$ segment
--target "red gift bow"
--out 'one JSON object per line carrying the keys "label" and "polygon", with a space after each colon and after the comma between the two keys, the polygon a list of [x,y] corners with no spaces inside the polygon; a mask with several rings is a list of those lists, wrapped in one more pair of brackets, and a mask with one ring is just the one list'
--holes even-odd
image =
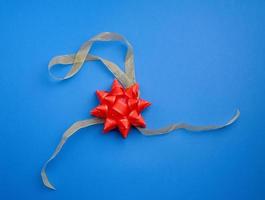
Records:
{"label": "red gift bow", "polygon": [[136,83],[128,88],[123,88],[119,82],[115,79],[112,85],[111,92],[101,91],[97,90],[96,93],[99,100],[100,104],[91,111],[91,115],[104,119],[104,129],[103,129],[105,133],[117,127],[124,138],[127,137],[131,127],[132,126],[145,128],[146,126],[145,121],[140,113],[146,108],[152,104],[145,100],[139,98],[139,85]]}

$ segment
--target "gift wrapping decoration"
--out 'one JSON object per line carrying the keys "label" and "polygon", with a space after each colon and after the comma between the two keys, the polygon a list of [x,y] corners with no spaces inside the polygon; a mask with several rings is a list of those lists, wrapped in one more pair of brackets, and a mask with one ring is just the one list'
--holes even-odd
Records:
{"label": "gift wrapping decoration", "polygon": [[[48,66],[49,73],[55,80],[65,80],[74,76],[82,67],[85,61],[100,61],[115,77],[110,91],[105,91],[97,90],[96,94],[100,104],[90,111],[90,114],[95,117],[75,122],[70,128],[66,130],[52,155],[44,164],[41,171],[42,180],[45,186],[51,189],[55,189],[48,179],[46,172],[47,165],[55,158],[60,151],[67,140],[79,130],[86,127],[98,124],[104,124],[103,132],[109,132],[110,130],[117,129],[121,134],[123,138],[127,138],[129,132],[132,126],[138,129],[141,134],[148,136],[165,134],[178,129],[184,129],[188,131],[211,131],[227,127],[236,121],[240,114],[239,110],[236,111],[235,115],[224,124],[222,125],[216,125],[196,126],[185,123],[178,123],[170,125],[160,129],[152,130],[146,129],[146,124],[141,114],[143,110],[151,105],[151,103],[141,98],[140,97],[139,86],[135,78],[134,55],[132,46],[123,36],[112,32],[103,32],[93,37],[82,45],[76,54],[63,55],[52,58]],[[92,47],[94,42],[108,42],[110,41],[123,42],[127,48],[127,52],[125,58],[125,69],[124,71],[116,64],[108,60],[98,56],[90,54],[90,50]],[[68,65],[72,64],[72,66],[66,75],[62,77],[57,77],[52,74],[51,69],[58,64],[63,65]]]}

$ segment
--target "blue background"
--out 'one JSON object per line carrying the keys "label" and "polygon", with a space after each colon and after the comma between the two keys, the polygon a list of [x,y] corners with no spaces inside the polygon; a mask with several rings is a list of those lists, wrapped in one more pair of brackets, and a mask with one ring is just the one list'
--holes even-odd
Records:
{"label": "blue background", "polygon": [[[258,200],[265,199],[265,125],[264,121],[265,105],[265,2],[260,0],[244,1],[139,1],[54,1],[30,1],[0,0],[0,52],[1,64],[0,83],[1,93],[0,104],[1,108],[0,121],[1,125],[0,142],[0,200],[27,199],[117,199],[216,199],[244,199]],[[164,136],[146,137],[133,130],[125,141],[116,131],[106,135],[101,134],[102,124],[82,130],[68,141],[64,149],[48,168],[49,179],[58,187],[56,193],[43,187],[40,177],[40,171],[43,163],[52,153],[64,131],[74,122],[89,117],[89,110],[97,104],[95,89],[109,89],[114,77],[99,62],[90,62],[73,78],[64,82],[53,81],[47,74],[47,65],[52,56],[76,52],[82,43],[94,35],[104,31],[117,32],[127,37],[134,47],[137,79],[141,87],[141,96],[152,102],[152,106],[143,113],[149,128],[158,128],[171,123],[183,121],[195,124],[222,124],[234,114],[236,108],[240,108],[242,114],[239,120],[233,125],[223,130],[200,133],[192,133],[184,131],[176,131]],[[125,51],[124,45],[118,44],[96,44],[92,51],[121,65]],[[61,74],[64,70],[59,68],[56,72]]]}

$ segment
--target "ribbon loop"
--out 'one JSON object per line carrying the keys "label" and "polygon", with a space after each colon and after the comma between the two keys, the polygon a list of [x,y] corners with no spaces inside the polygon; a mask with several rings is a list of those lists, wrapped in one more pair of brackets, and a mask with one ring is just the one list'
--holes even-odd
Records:
{"label": "ribbon loop", "polygon": [[[64,80],[70,78],[80,71],[85,61],[97,60],[103,63],[122,84],[126,87],[128,87],[136,82],[135,80],[134,59],[134,54],[133,49],[131,45],[125,37],[115,33],[105,32],[95,36],[91,39],[84,43],[80,48],[76,54],[57,56],[51,59],[48,66],[48,70],[52,77],[58,80]],[[110,61],[106,59],[101,58],[101,57],[89,54],[90,49],[91,49],[94,42],[107,42],[109,41],[118,41],[124,43],[127,47],[127,51],[125,59],[125,72],[122,71],[119,66]],[[54,76],[51,72],[51,69],[58,64],[62,64],[64,65],[69,64],[73,64],[69,72],[65,76],[61,77]]]}

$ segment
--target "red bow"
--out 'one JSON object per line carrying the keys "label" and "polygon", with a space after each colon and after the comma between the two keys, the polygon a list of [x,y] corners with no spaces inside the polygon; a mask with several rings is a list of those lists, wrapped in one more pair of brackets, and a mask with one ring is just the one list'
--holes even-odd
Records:
{"label": "red bow", "polygon": [[121,133],[124,138],[126,138],[131,127],[131,125],[138,127],[142,127],[145,128],[146,126],[145,122],[143,118],[140,113],[147,107],[151,105],[149,102],[139,98],[139,85],[136,83],[125,90],[115,78],[110,92],[102,91],[97,90],[96,93],[99,100],[100,104],[91,111],[91,114],[97,117],[105,119],[104,128],[105,133],[117,127]]}

